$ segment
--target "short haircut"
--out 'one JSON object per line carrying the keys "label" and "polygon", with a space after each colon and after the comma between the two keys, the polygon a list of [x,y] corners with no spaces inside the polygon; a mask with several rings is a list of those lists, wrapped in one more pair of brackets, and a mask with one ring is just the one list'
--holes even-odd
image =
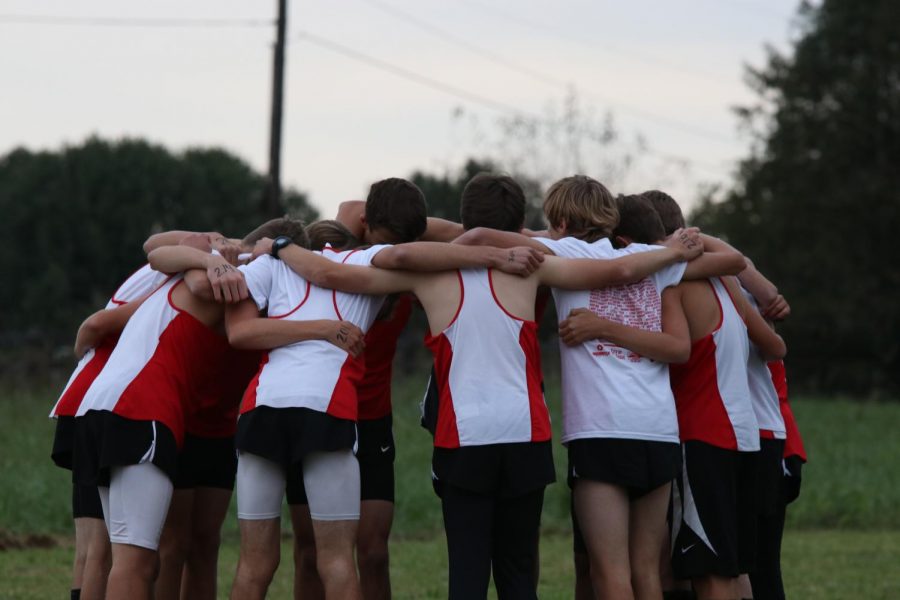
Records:
{"label": "short haircut", "polygon": [[618,221],[618,212],[614,198],[608,189],[599,181],[584,175],[574,175],[555,182],[549,189],[543,204],[544,214],[553,228],[560,228],[564,220],[567,234],[590,243],[610,236]]}
{"label": "short haircut", "polygon": [[306,231],[309,241],[309,250],[322,250],[327,244],[337,250],[345,250],[355,248],[359,246],[360,242],[351,232],[348,228],[338,221],[334,220],[321,220],[307,226]]}
{"label": "short haircut", "polygon": [[617,199],[619,215],[619,222],[614,231],[612,236],[622,236],[628,238],[633,242],[648,244],[653,244],[665,238],[666,234],[662,221],[650,201],[642,195],[630,195],[624,196],[620,195]]}
{"label": "short haircut", "polygon": [[242,239],[242,243],[246,246],[250,246],[254,244],[262,238],[276,238],[280,236],[285,236],[290,238],[296,245],[306,248],[309,244],[304,224],[301,220],[291,218],[286,216],[279,218],[269,220],[253,230]]}
{"label": "short haircut", "polygon": [[383,228],[392,234],[395,243],[413,242],[424,234],[427,226],[427,209],[424,194],[416,185],[407,180],[399,178],[388,178],[372,184],[365,205],[365,218],[370,229]]}
{"label": "short haircut", "polygon": [[464,229],[468,230],[477,227],[484,227],[504,231],[519,232],[524,225],[526,203],[523,188],[511,177],[507,175],[480,173],[469,180],[462,192],[460,210],[461,222]]}
{"label": "short haircut", "polygon": [[680,207],[676,201],[669,195],[664,192],[657,190],[650,190],[642,193],[641,195],[650,201],[654,208],[661,218],[665,231],[665,235],[671,235],[675,230],[686,227],[685,220]]}

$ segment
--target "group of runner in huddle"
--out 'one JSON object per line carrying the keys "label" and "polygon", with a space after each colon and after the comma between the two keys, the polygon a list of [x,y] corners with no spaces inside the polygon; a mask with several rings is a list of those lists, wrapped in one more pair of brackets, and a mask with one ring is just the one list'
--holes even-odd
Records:
{"label": "group of runner in huddle", "polygon": [[551,185],[543,205],[548,231],[523,231],[526,202],[522,188],[507,175],[480,174],[467,183],[461,198],[461,224],[427,217],[422,191],[403,178],[374,183],[366,200],[342,203],[337,219],[306,225],[288,218],[271,220],[238,241],[217,233],[163,232],[145,242],[149,263],[126,280],[105,307],[80,327],[74,349],[80,361],[50,416],[58,418],[52,458],[72,471],[76,545],[72,598],[215,598],[220,529],[236,487],[241,552],[231,594],[232,599],[263,599],[280,561],[282,499],[287,496],[294,532],[294,598],[389,598],[388,541],[394,510],[394,442],[391,429],[391,374],[397,340],[417,304],[428,318],[425,342],[435,359],[421,419],[433,435],[432,480],[441,502],[448,547],[450,599],[485,599],[492,574],[499,599],[536,598],[540,517],[546,485],[555,481],[549,412],[545,403],[537,325],[551,292],[560,321],[562,440],[568,451],[567,481],[572,491],[576,598],[784,598],[779,563],[785,505],[797,495],[803,451],[787,402],[783,341],[767,322],[788,316],[788,304],[742,254],[721,241],[685,227],[679,206],[662,191],[615,198],[599,181],[578,174]]}

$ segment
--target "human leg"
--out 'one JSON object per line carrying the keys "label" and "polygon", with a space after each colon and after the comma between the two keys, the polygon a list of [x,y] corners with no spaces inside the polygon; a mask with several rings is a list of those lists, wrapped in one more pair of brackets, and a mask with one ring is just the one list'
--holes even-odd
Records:
{"label": "human leg", "polygon": [[659,598],[662,594],[659,566],[662,544],[666,538],[667,525],[666,516],[671,490],[671,483],[667,483],[631,501],[629,535],[629,552],[632,586],[635,599],[639,600]]}
{"label": "human leg", "polygon": [[158,546],[173,490],[172,481],[157,467],[151,463],[112,467],[106,513],[112,550],[112,563],[107,588],[107,597],[134,600],[148,600],[153,597],[153,584],[159,570]]}
{"label": "human leg", "polygon": [[391,598],[391,588],[390,584],[388,543],[394,512],[394,503],[389,500],[361,500],[358,536],[357,558],[363,595],[366,600],[384,600]]}
{"label": "human leg", "polygon": [[631,573],[629,554],[629,499],[626,490],[620,486],[581,478],[574,483],[574,496],[575,508],[590,558],[591,579],[597,596],[611,600],[632,598]]}
{"label": "human leg", "polygon": [[316,549],[318,571],[328,600],[359,599],[361,594],[354,556],[360,512],[360,499],[359,466],[350,448],[343,450],[311,453],[303,459],[303,479],[308,498]]}
{"label": "human leg", "polygon": [[241,538],[239,560],[231,594],[232,600],[262,600],[265,596],[280,559],[280,525],[281,505],[285,487],[285,476],[283,468],[274,462],[248,452],[240,452],[236,482],[239,525]]}
{"label": "human leg", "polygon": [[106,583],[111,563],[111,551],[109,537],[104,519],[102,505],[97,486],[91,486],[75,483],[73,487],[73,512],[76,540],[76,562],[72,588],[80,591],[79,598],[102,598],[105,594]]}
{"label": "human leg", "polygon": [[221,528],[228,510],[232,493],[230,489],[207,487],[196,487],[194,491],[193,511],[191,516],[190,543],[183,570],[180,595],[183,600],[212,600],[216,598],[218,556],[221,537]]}
{"label": "human leg", "polygon": [[523,495],[510,498],[500,498],[495,503],[493,534],[493,545],[492,564],[495,584],[499,599],[536,599],[536,594],[538,563],[538,550],[540,522],[544,496],[544,487]]}
{"label": "human leg", "polygon": [[293,594],[294,600],[324,600],[325,594],[316,564],[317,558],[315,541],[312,522],[307,503],[290,505],[290,512],[294,537],[294,579]]}
{"label": "human leg", "polygon": [[441,485],[442,509],[448,548],[449,570],[449,599],[454,600],[477,600],[486,598],[491,572],[491,540],[493,528],[494,501],[492,497],[473,493],[446,483]]}
{"label": "human leg", "polygon": [[194,498],[194,492],[191,488],[174,490],[160,541],[159,550],[160,571],[154,586],[156,598],[178,598],[180,589],[183,569],[191,541],[191,522]]}

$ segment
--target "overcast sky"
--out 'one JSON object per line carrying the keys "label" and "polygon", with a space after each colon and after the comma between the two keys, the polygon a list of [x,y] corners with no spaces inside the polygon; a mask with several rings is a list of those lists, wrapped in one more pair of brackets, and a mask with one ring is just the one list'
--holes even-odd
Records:
{"label": "overcast sky", "polygon": [[[331,216],[340,200],[364,197],[371,181],[420,169],[440,173],[457,169],[467,156],[492,156],[505,170],[522,169],[545,178],[566,175],[578,166],[624,193],[662,186],[688,206],[702,182],[728,183],[736,159],[746,154],[749,141],[740,136],[731,108],[754,99],[743,81],[743,64],[763,64],[765,43],[787,49],[796,2],[785,0],[632,0],[627,2],[570,0],[289,0],[283,164],[283,183],[305,190],[324,216]],[[0,0],[0,154],[20,145],[35,150],[80,143],[88,135],[143,137],[177,151],[192,146],[223,146],[263,171],[267,169],[273,28],[276,1],[192,0],[141,2],[118,0]],[[581,148],[537,139],[534,145],[513,140],[497,122],[518,114],[548,118],[561,112],[567,89],[575,89],[582,121],[596,124],[610,111],[620,138],[607,146],[586,140]],[[12,17],[24,15],[239,20],[241,26],[159,26],[22,24]],[[610,170],[628,154],[635,162],[626,172]]]}

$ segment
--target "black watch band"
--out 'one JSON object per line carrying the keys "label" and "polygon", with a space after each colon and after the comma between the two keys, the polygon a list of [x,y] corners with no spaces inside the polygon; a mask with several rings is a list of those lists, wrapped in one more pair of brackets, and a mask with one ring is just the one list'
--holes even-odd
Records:
{"label": "black watch band", "polygon": [[279,258],[279,252],[285,247],[293,243],[290,237],[286,236],[279,236],[274,240],[272,244],[271,254],[275,259]]}

